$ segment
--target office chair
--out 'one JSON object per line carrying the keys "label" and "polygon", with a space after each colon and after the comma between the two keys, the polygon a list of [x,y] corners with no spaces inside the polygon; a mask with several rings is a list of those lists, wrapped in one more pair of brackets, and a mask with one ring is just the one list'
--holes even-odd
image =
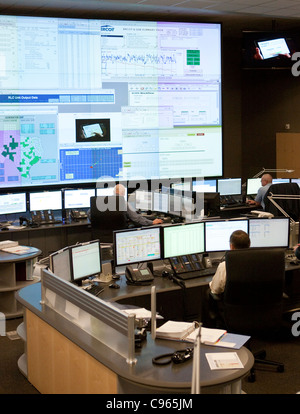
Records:
{"label": "office chair", "polygon": [[[275,216],[282,216],[284,215],[272,202],[268,197],[272,194],[275,196],[278,195],[283,195],[287,197],[286,199],[277,199],[273,200],[288,214],[288,216],[298,223],[300,215],[300,189],[297,183],[282,183],[280,184],[272,184],[269,188],[264,198],[265,207],[265,211],[272,213]],[[288,196],[299,196],[299,199],[294,198],[288,199]]]}
{"label": "office chair", "polygon": [[[92,233],[92,239],[98,239],[102,242],[109,243],[113,243],[113,230],[122,230],[128,228],[126,213],[127,207],[126,202],[124,198],[116,195],[111,196],[99,196],[91,197],[90,202],[90,217]],[[105,211],[100,211],[98,207],[101,206],[106,206],[104,205],[111,206]]]}
{"label": "office chair", "polygon": [[[270,338],[279,332],[282,323],[283,309],[282,305],[284,280],[285,276],[285,258],[284,249],[261,249],[249,248],[251,249],[232,250],[227,252],[225,257],[226,267],[226,282],[223,297],[223,310],[226,329],[230,332],[252,336],[250,342],[258,338]],[[265,350],[258,353],[254,353],[255,362],[276,366],[278,372],[283,372],[284,366],[281,362],[269,361],[265,359],[266,355]],[[254,368],[250,373],[249,381],[254,381],[255,377]]]}

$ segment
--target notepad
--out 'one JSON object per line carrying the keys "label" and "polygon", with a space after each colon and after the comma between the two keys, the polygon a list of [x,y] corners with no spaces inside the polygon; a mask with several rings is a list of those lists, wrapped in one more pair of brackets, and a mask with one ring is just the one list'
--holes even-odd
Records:
{"label": "notepad", "polygon": [[[156,337],[162,339],[179,340],[189,342],[194,342],[199,332],[199,329],[194,322],[168,321],[156,330]],[[209,328],[201,327],[201,343],[211,345],[215,344],[226,334],[227,330]]]}

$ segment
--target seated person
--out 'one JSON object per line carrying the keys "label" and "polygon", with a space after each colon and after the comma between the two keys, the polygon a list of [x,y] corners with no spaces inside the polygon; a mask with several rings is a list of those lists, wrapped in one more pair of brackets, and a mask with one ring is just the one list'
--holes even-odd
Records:
{"label": "seated person", "polygon": [[252,205],[255,207],[261,207],[264,209],[265,207],[264,202],[264,198],[269,188],[272,184],[272,180],[273,180],[272,176],[269,174],[265,174],[261,177],[261,181],[262,187],[259,188],[257,194],[255,198],[255,200],[248,200],[248,204]]}
{"label": "seated person", "polygon": [[[225,288],[226,278],[226,262],[224,261],[220,263],[212,280],[209,284],[211,293],[219,295],[223,293]],[[241,230],[236,230],[231,234],[230,239],[230,249],[233,250],[246,248],[250,248],[250,239],[247,233]]]}
{"label": "seated person", "polygon": [[[222,295],[224,291],[226,282],[226,262],[222,261],[219,265],[214,276],[209,284],[209,287],[206,293],[206,299],[204,303],[203,313],[203,317],[205,326],[216,328],[214,327],[224,328],[224,324],[222,315],[223,309]],[[250,240],[248,234],[241,230],[236,230],[231,234],[230,239],[230,249],[233,250],[237,249],[250,248]]]}
{"label": "seated person", "polygon": [[[164,220],[158,219],[150,220],[140,214],[127,202],[127,209],[126,213],[128,220],[136,226],[141,227],[162,224]],[[121,184],[117,184],[114,189],[114,194],[124,197],[125,195],[125,187]]]}
{"label": "seated person", "polygon": [[298,244],[293,248],[294,250],[294,252],[297,259],[300,260],[300,244]]}

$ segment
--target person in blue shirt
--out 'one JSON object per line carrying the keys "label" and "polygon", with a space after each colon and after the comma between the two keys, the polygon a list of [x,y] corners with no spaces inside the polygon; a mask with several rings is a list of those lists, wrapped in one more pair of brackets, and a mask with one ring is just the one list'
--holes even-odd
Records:
{"label": "person in blue shirt", "polygon": [[259,189],[255,198],[255,200],[250,200],[249,199],[248,204],[258,207],[262,207],[263,209],[265,208],[264,199],[265,196],[269,188],[272,184],[273,177],[269,174],[264,174],[261,178],[261,182],[262,186]]}

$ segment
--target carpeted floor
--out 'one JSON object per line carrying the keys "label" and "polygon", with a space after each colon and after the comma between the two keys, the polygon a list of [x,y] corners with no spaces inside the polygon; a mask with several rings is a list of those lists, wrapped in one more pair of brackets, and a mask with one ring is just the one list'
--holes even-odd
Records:
{"label": "carpeted floor", "polygon": [[[275,341],[265,341],[260,344],[256,343],[259,349],[264,348],[267,353],[267,358],[270,359],[283,362],[285,365],[285,369],[283,373],[279,373],[273,368],[256,369],[256,381],[252,384],[245,378],[242,385],[243,391],[248,394],[295,394],[300,391],[300,337],[295,337],[290,334],[287,338],[286,334],[283,339]],[[0,394],[39,394],[37,390],[31,385],[19,370],[17,363],[18,359],[24,352],[24,343],[22,339],[11,340],[8,335],[4,336],[0,336],[0,352],[1,356],[0,363]],[[6,329],[7,333],[16,331],[18,325],[22,322],[22,318],[15,319],[6,321]]]}

